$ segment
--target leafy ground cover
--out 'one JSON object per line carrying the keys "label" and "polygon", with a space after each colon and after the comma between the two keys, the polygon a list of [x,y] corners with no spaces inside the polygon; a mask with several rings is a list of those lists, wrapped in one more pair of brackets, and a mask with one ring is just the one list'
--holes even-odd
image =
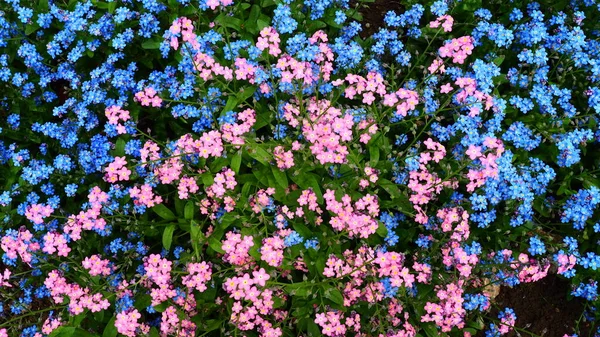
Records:
{"label": "leafy ground cover", "polygon": [[501,336],[600,336],[596,323],[598,299],[600,173],[600,88],[599,5],[592,1],[423,1],[271,0],[249,1],[213,0],[32,1],[2,0],[0,10],[0,337],[85,336]]}

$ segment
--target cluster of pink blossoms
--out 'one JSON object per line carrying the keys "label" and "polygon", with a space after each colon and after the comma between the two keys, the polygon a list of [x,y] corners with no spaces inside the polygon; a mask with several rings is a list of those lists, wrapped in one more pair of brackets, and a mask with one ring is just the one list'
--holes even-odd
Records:
{"label": "cluster of pink blossoms", "polygon": [[277,167],[281,170],[289,169],[290,168],[294,166],[294,159],[292,151],[285,151],[283,146],[278,146],[274,148],[273,155],[277,164]]}
{"label": "cluster of pink blossoms", "polygon": [[276,30],[272,27],[264,27],[261,31],[256,44],[257,48],[262,51],[268,48],[269,49],[268,53],[273,56],[278,56],[282,52],[279,46],[280,40],[279,35]]}
{"label": "cluster of pink blossoms", "polygon": [[[453,231],[450,239],[458,242],[465,241],[469,238],[470,230],[468,222],[469,216],[468,212],[462,209],[454,207],[455,208],[445,208],[438,210],[436,215],[442,222],[440,226],[443,232],[448,232]],[[458,224],[453,228],[453,225],[456,223]]]}
{"label": "cluster of pink blossoms", "polygon": [[462,305],[464,301],[463,296],[463,281],[459,281],[456,283],[451,283],[439,288],[436,293],[436,294],[440,301],[440,303],[427,302],[424,308],[427,313],[421,317],[421,322],[434,322],[440,327],[442,332],[449,332],[455,327],[462,329],[465,325],[464,317],[466,312]]}
{"label": "cluster of pink blossoms", "polygon": [[130,197],[134,200],[134,204],[139,205],[143,205],[147,207],[152,207],[163,202],[162,197],[154,194],[151,185],[145,184],[139,187],[135,186],[129,189],[129,193]]}
{"label": "cluster of pink blossoms", "polygon": [[13,286],[9,283],[8,282],[9,277],[10,279],[11,272],[9,269],[5,269],[3,273],[0,273],[0,287],[11,287]]}
{"label": "cluster of pink blossoms", "polygon": [[116,315],[116,319],[114,324],[117,329],[118,333],[122,334],[129,337],[134,337],[137,335],[137,331],[140,326],[140,323],[138,323],[139,318],[141,318],[141,315],[137,309],[131,309],[126,311],[121,312]]}
{"label": "cluster of pink blossoms", "polygon": [[[469,117],[474,117],[480,114],[482,104],[485,103],[485,111],[494,108],[494,98],[490,95],[482,92],[476,89],[477,85],[475,79],[463,77],[459,77],[453,83],[462,89],[454,96],[457,102],[466,104],[464,106],[470,106],[469,113]],[[474,98],[474,102],[472,102]]]}
{"label": "cluster of pink blossoms", "polygon": [[[328,189],[323,196],[326,202],[326,209],[336,215],[332,216],[329,222],[333,229],[338,231],[347,230],[351,238],[357,236],[361,238],[366,238],[375,233],[379,225],[375,217],[379,216],[379,205],[376,196],[368,194],[361,198],[352,205],[350,195],[343,196],[341,202],[336,201],[335,191]],[[362,213],[366,210],[366,214]]]}
{"label": "cluster of pink blossoms", "polygon": [[367,144],[370,140],[372,136],[373,135],[377,132],[379,128],[375,122],[372,118],[366,118],[368,119],[361,120],[356,127],[357,131],[361,131],[366,129],[366,131],[361,134],[360,133],[359,141],[364,144]]}
{"label": "cluster of pink blossoms", "polygon": [[5,252],[7,257],[11,259],[16,259],[18,256],[21,257],[22,261],[29,265],[32,260],[33,255],[32,254],[40,249],[40,245],[34,238],[32,233],[28,230],[20,230],[16,237],[11,236],[7,235],[2,238],[0,242],[0,248]]}
{"label": "cluster of pink blossoms", "polygon": [[445,33],[446,32],[451,32],[454,21],[453,17],[449,15],[441,15],[443,16],[439,16],[436,20],[430,22],[429,26],[432,28],[436,28],[440,27],[440,24],[443,28]]}
{"label": "cluster of pink blossoms", "polygon": [[229,168],[225,168],[222,173],[217,173],[214,179],[214,183],[206,189],[207,191],[207,195],[212,198],[219,198],[223,197],[227,190],[233,190],[237,184],[235,177],[235,172]]}
{"label": "cluster of pink blossoms", "polygon": [[247,109],[237,114],[237,119],[243,123],[237,124],[238,123],[229,124],[231,123],[226,123],[221,126],[222,137],[223,141],[225,141],[234,145],[243,145],[245,142],[241,136],[246,133],[249,132],[256,121],[256,112],[252,109]]}
{"label": "cluster of pink blossoms", "polygon": [[42,224],[44,220],[43,219],[50,216],[54,210],[50,205],[33,204],[27,208],[25,214],[26,218],[31,221],[35,224]]}
{"label": "cluster of pink blossoms", "polygon": [[158,96],[156,91],[153,88],[149,87],[147,88],[146,88],[142,91],[136,93],[134,97],[136,101],[140,102],[141,105],[144,106],[160,107],[162,103],[162,99]]}
{"label": "cluster of pink blossoms", "polygon": [[317,313],[316,316],[315,323],[321,326],[321,330],[324,335],[332,337],[338,337],[345,336],[347,331],[351,331],[354,333],[359,333],[361,327],[359,314],[354,312],[347,316],[342,324],[344,316],[343,312],[335,311],[330,311],[325,313]]}
{"label": "cluster of pink blossoms", "polygon": [[145,163],[149,161],[155,161],[159,159],[160,157],[160,152],[159,154],[160,149],[158,145],[152,141],[150,140],[149,140],[144,143],[144,145],[140,151],[140,159],[143,164],[142,167],[146,167]]}
{"label": "cluster of pink blossoms", "polygon": [[221,156],[223,152],[223,147],[222,136],[220,132],[215,130],[211,130],[202,134],[199,139],[195,139],[189,134],[183,135],[177,142],[178,152],[176,151],[179,154],[185,153],[186,154],[195,154],[202,158],[217,157]]}
{"label": "cluster of pink blossoms", "polygon": [[449,267],[454,266],[459,272],[459,276],[463,278],[467,278],[471,275],[472,269],[479,261],[479,259],[476,254],[467,254],[461,246],[460,248],[459,242],[452,241],[441,249],[442,253],[442,262],[445,266]]}
{"label": "cluster of pink blossoms", "polygon": [[152,254],[144,258],[144,268],[146,275],[148,281],[152,281],[157,287],[152,287],[150,282],[146,282],[145,286],[151,290],[150,294],[152,298],[152,305],[155,306],[177,295],[171,284],[171,278],[172,262],[165,258],[161,258],[161,256],[157,254]]}
{"label": "cluster of pink blossoms", "polygon": [[180,181],[178,185],[178,195],[180,199],[184,200],[189,198],[189,193],[195,193],[199,190],[199,186],[197,185],[196,181],[193,177],[189,177],[185,176],[180,179]]}
{"label": "cluster of pink blossoms", "polygon": [[129,111],[121,109],[121,106],[111,106],[105,109],[105,115],[108,119],[108,123],[116,126],[117,134],[125,134],[126,130],[125,126],[118,122],[122,121],[124,122],[130,120],[130,116]]}
{"label": "cluster of pink blossoms", "polygon": [[64,302],[64,296],[69,297],[69,312],[73,315],[77,315],[81,313],[86,309],[89,309],[92,313],[106,310],[110,305],[109,301],[103,298],[102,294],[98,293],[90,295],[90,289],[81,287],[77,284],[69,284],[65,278],[61,276],[59,271],[53,270],[48,275],[43,284],[48,288],[55,303],[60,304]]}
{"label": "cluster of pink blossoms", "polygon": [[[229,81],[233,79],[233,69],[222,65],[218,63],[209,55],[199,52],[194,56],[194,63],[195,69],[199,74],[200,77],[205,81],[213,79],[215,75],[223,76],[224,79]],[[254,71],[253,68],[245,68],[245,71],[251,71],[253,75]],[[236,58],[236,62],[240,64],[237,60]]]}
{"label": "cluster of pink blossoms", "polygon": [[467,56],[471,55],[474,47],[473,44],[473,38],[470,36],[464,36],[459,38],[455,38],[448,42],[443,46],[439,48],[439,56],[443,58],[452,57],[452,62],[454,63],[463,64],[467,57]]}
{"label": "cluster of pink blossoms", "polygon": [[[501,262],[509,265],[512,271],[509,269],[504,271],[505,278],[517,276],[520,282],[525,283],[534,282],[546,277],[551,265],[549,261],[539,261],[530,257],[524,253],[520,253],[516,261],[512,256],[513,250],[505,249],[500,252]],[[489,259],[497,255],[493,252],[488,255]],[[505,280],[500,279],[496,281],[502,282]]]}
{"label": "cluster of pink blossoms", "polygon": [[415,110],[417,105],[419,102],[419,97],[417,92],[408,89],[400,88],[397,92],[387,93],[384,95],[383,106],[396,107],[396,115],[404,117],[408,115],[408,113]]}
{"label": "cluster of pink blossoms", "polygon": [[559,274],[563,274],[572,269],[575,267],[577,260],[576,256],[571,254],[568,255],[561,252],[559,252],[556,259],[558,265],[558,269],[557,273]]}
{"label": "cluster of pink blossoms", "polygon": [[207,6],[212,10],[214,10],[221,5],[222,6],[228,6],[232,4],[233,4],[233,0],[207,0],[206,2],[206,6]]}
{"label": "cluster of pink blossoms", "polygon": [[[278,60],[275,67],[281,71],[280,83],[291,83],[295,80],[300,81],[302,86],[308,86],[320,80],[328,81],[333,70],[333,63],[334,57],[333,52],[327,44],[327,35],[322,31],[316,31],[308,41],[313,45],[319,43],[319,51],[315,55],[313,61],[319,65],[319,70],[317,73],[313,72],[313,63],[306,61],[299,61],[287,54],[282,55]],[[262,92],[267,93],[271,91],[267,83],[263,83],[260,87]]]}
{"label": "cluster of pink blossoms", "polygon": [[[169,306],[162,314],[160,327],[161,335],[162,336],[174,335],[180,337],[191,337],[195,336],[196,325],[191,320],[187,319],[180,319],[177,310],[175,306]],[[192,311],[187,314],[192,315],[195,313]]]}
{"label": "cluster of pink blossoms", "polygon": [[482,169],[469,169],[467,176],[471,181],[467,184],[467,192],[473,192],[478,187],[483,186],[488,178],[495,178],[498,176],[498,172],[496,160],[504,151],[504,147],[502,141],[498,139],[490,137],[486,137],[483,144],[486,148],[491,150],[493,150],[486,154],[482,153],[483,148],[480,146],[470,145],[466,152],[467,155],[473,160],[478,159]]}
{"label": "cluster of pink blossoms", "polygon": [[71,249],[67,244],[67,240],[63,234],[55,232],[47,232],[43,238],[44,242],[44,246],[42,250],[44,252],[50,254],[57,252],[57,255],[65,257],[70,253]]}
{"label": "cluster of pink blossoms", "polygon": [[[56,318],[48,317],[44,322],[41,330],[43,334],[49,335],[56,329],[63,324],[63,323],[60,318]],[[42,337],[42,335],[38,333],[33,337]]]}
{"label": "cluster of pink blossoms", "polygon": [[[271,277],[262,267],[258,270],[252,271],[252,274],[248,273],[244,273],[241,275],[227,278],[223,284],[223,288],[234,300],[230,321],[239,329],[244,331],[251,330],[256,328],[262,337],[278,337],[282,335],[282,330],[279,328],[275,328],[271,322],[265,317],[272,314],[277,318],[283,319],[282,315],[275,311],[273,297],[275,295],[271,289],[261,289]],[[277,294],[277,298],[283,296],[283,294]],[[246,305],[242,301],[247,301]]]}
{"label": "cluster of pink blossoms", "polygon": [[181,36],[183,42],[187,42],[191,44],[194,49],[196,50],[200,47],[198,42],[196,39],[196,35],[193,30],[194,29],[192,21],[189,19],[184,17],[175,19],[168,31],[171,32],[170,45],[174,50],[178,50],[179,46],[179,41],[178,37]]}
{"label": "cluster of pink blossoms", "polygon": [[374,102],[376,98],[375,94],[382,96],[386,94],[386,88],[383,77],[381,74],[374,72],[369,72],[366,78],[355,74],[350,74],[346,75],[345,79],[339,79],[332,82],[333,86],[340,86],[345,83],[347,83],[344,93],[345,97],[352,100],[357,95],[361,95],[362,99],[362,103],[370,105]]}
{"label": "cluster of pink blossoms", "polygon": [[230,196],[225,196],[225,193],[234,189],[237,184],[235,177],[235,172],[228,168],[219,173],[217,173],[214,179],[214,183],[206,188],[207,198],[202,199],[200,202],[200,212],[212,219],[215,219],[215,214],[221,206],[220,199],[223,201],[225,211],[229,212],[233,210],[237,202]]}
{"label": "cluster of pink blossoms", "polygon": [[311,144],[310,149],[313,155],[318,159],[321,164],[334,163],[340,164],[345,163],[348,152],[347,146],[341,143],[352,141],[352,128],[354,125],[353,117],[349,114],[342,115],[342,111],[330,105],[331,101],[323,100],[316,101],[314,98],[307,104],[308,118],[300,116],[300,108],[289,103],[284,106],[284,117],[292,127],[297,127],[302,121],[302,132],[305,139]]}
{"label": "cluster of pink blossoms", "polygon": [[434,173],[430,173],[426,165],[433,161],[437,163],[446,156],[446,152],[445,147],[429,138],[423,143],[429,152],[422,152],[419,157],[419,169],[415,171],[410,171],[408,188],[414,193],[409,199],[417,213],[415,220],[418,223],[424,224],[428,222],[428,217],[425,213],[421,205],[426,205],[440,193],[444,187],[449,187],[456,188],[459,183],[455,180],[444,181]]}
{"label": "cluster of pink blossoms", "polygon": [[257,193],[249,198],[248,202],[252,210],[256,213],[261,213],[264,209],[266,207],[272,204],[273,200],[270,196],[275,195],[275,189],[271,187],[270,188],[257,190]]}
{"label": "cluster of pink blossoms", "polygon": [[106,220],[100,216],[104,204],[108,201],[109,197],[107,193],[102,191],[96,185],[88,195],[88,199],[90,206],[86,211],[82,211],[77,215],[70,215],[64,227],[64,232],[74,241],[78,241],[81,237],[82,230],[94,230],[101,231],[105,229],[106,224]]}
{"label": "cluster of pink blossoms", "polygon": [[124,156],[120,157],[117,156],[112,163],[109,164],[104,170],[106,173],[104,177],[104,180],[110,183],[114,183],[120,181],[128,181],[130,176],[131,172],[127,167],[127,162]]}
{"label": "cluster of pink blossoms", "polygon": [[200,292],[204,292],[207,288],[206,283],[211,280],[212,272],[210,265],[205,262],[199,263],[188,263],[186,268],[189,274],[182,278],[182,284],[191,289],[194,289]]}
{"label": "cluster of pink blossoms", "polygon": [[85,269],[89,270],[90,275],[95,276],[100,275],[104,276],[108,276],[112,273],[113,269],[110,261],[106,259],[102,259],[101,256],[96,254],[86,258],[82,261],[82,265]]}
{"label": "cluster of pink blossoms", "polygon": [[359,183],[359,186],[363,189],[369,186],[370,184],[375,183],[378,181],[378,170],[372,168],[368,166],[367,165],[364,169],[364,173],[365,173],[367,179],[361,179]]}
{"label": "cluster of pink blossoms", "polygon": [[222,243],[222,248],[225,252],[223,259],[224,261],[237,266],[242,266],[247,264],[253,261],[252,257],[248,253],[250,249],[254,244],[252,236],[243,236],[240,234],[232,232],[226,232],[226,239]]}
{"label": "cluster of pink blossoms", "polygon": [[375,262],[378,266],[378,277],[389,277],[391,286],[396,287],[404,286],[408,288],[412,287],[415,281],[415,275],[410,274],[410,270],[406,267],[404,267],[405,256],[396,252],[378,252]]}
{"label": "cluster of pink blossoms", "polygon": [[284,243],[283,239],[277,236],[270,237],[262,239],[262,246],[260,249],[261,259],[271,266],[275,267],[279,267],[283,260],[283,255]]}
{"label": "cluster of pink blossoms", "polygon": [[[175,181],[180,178],[184,165],[180,157],[173,157],[163,161],[160,165],[156,166],[153,172],[162,184],[169,184]],[[175,152],[174,154],[175,156],[179,153]]]}

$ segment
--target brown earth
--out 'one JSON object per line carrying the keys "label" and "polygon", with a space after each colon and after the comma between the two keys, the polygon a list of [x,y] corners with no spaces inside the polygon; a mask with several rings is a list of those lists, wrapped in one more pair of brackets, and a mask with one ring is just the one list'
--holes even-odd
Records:
{"label": "brown earth", "polygon": [[[499,294],[492,303],[501,309],[508,307],[513,309],[517,317],[516,325],[521,336],[561,337],[565,335],[575,333],[576,322],[581,318],[586,302],[578,298],[567,300],[567,296],[571,289],[569,281],[554,275],[549,275],[540,281],[518,285],[514,288],[502,287]],[[591,331],[591,324],[581,319],[579,326],[580,332],[579,337],[585,337],[590,336]],[[496,318],[498,310],[492,310],[490,316]],[[506,335],[510,337],[519,335],[514,331]],[[485,336],[481,332],[478,336]]]}

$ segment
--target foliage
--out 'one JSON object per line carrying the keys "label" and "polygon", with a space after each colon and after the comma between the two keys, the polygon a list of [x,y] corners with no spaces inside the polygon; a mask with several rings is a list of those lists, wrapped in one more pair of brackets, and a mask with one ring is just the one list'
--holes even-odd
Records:
{"label": "foliage", "polygon": [[373,36],[361,37],[361,12],[370,1],[327,0],[246,1],[216,0],[31,1],[5,0],[0,3],[0,251],[0,336],[353,336],[469,336],[485,329],[486,336],[498,336],[512,331],[517,315],[509,308],[499,308],[492,318],[491,288],[536,281],[553,272],[571,280],[573,288],[564,298],[580,297],[588,301],[582,319],[595,322],[598,300],[596,277],[599,264],[600,140],[597,117],[600,110],[600,47],[597,17],[600,7],[590,0],[540,2],[516,1],[486,9],[482,0],[403,2],[403,10],[387,13],[380,29]]}

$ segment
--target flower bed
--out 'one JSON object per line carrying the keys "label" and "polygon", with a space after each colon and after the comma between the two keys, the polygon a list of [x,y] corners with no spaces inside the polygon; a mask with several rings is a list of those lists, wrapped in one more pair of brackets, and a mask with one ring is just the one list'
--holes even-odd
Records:
{"label": "flower bed", "polygon": [[549,331],[552,336],[594,333],[598,297],[596,277],[599,264],[600,132],[598,128],[600,64],[598,6],[591,0],[520,2],[487,7],[481,0],[402,2],[399,10],[386,13],[382,23],[364,32],[361,23],[368,1],[248,1],[214,0],[30,1],[8,0],[0,4],[0,241],[0,337],[13,336],[397,336],[495,336],[526,331],[511,307],[496,307],[493,291],[560,277],[571,284],[563,299],[577,298],[585,304],[575,323]]}

